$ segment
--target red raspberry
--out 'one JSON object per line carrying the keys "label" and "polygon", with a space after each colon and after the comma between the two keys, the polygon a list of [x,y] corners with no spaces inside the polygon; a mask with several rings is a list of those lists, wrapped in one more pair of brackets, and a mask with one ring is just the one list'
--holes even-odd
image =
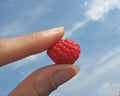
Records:
{"label": "red raspberry", "polygon": [[66,40],[60,40],[48,49],[47,52],[48,56],[57,64],[73,64],[78,58],[80,54],[80,46],[76,43],[74,41],[65,39]]}

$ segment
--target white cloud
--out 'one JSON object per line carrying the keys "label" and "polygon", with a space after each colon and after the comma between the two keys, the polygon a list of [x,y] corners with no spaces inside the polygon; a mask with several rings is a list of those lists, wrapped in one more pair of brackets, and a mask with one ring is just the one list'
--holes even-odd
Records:
{"label": "white cloud", "polygon": [[33,61],[37,60],[38,56],[36,55],[31,55],[33,56],[29,56],[28,58]]}
{"label": "white cloud", "polygon": [[88,21],[87,20],[83,20],[83,21],[76,22],[70,30],[66,31],[64,38],[70,37],[74,32],[86,25]]}
{"label": "white cloud", "polygon": [[93,1],[89,1],[85,2],[85,6],[87,6],[89,8],[85,14],[87,17],[88,18],[91,20],[96,21],[101,19],[104,18],[105,15],[109,13],[109,11],[119,8],[117,9],[120,9],[120,1],[118,0],[91,0]]}
{"label": "white cloud", "polygon": [[108,54],[107,54],[103,57],[102,55],[101,57],[97,64],[101,64],[110,59],[111,59],[117,55],[120,54],[120,49],[119,48],[115,48],[115,49],[109,51]]}
{"label": "white cloud", "polygon": [[74,32],[83,27],[90,21],[95,21],[102,20],[105,16],[107,14],[112,10],[116,9],[120,9],[120,1],[118,0],[93,0],[91,1],[86,1],[85,3],[85,7],[89,8],[88,9],[85,13],[86,18],[82,21],[76,22],[71,29],[66,32],[65,37],[65,38],[71,36]]}
{"label": "white cloud", "polygon": [[119,96],[120,94],[120,83],[112,84],[108,83],[104,83],[98,91],[101,96]]}
{"label": "white cloud", "polygon": [[116,33],[119,35],[120,33],[120,28],[119,26]]}

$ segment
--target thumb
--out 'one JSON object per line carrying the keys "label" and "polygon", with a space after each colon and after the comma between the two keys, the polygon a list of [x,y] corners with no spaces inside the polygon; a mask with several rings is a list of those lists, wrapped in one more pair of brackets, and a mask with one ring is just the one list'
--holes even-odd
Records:
{"label": "thumb", "polygon": [[42,68],[39,69],[34,72],[30,75],[21,83],[8,95],[11,96],[47,96],[54,90],[59,86],[64,83],[70,79],[75,75],[78,73],[79,69],[79,67],[78,66],[68,65],[52,65]]}

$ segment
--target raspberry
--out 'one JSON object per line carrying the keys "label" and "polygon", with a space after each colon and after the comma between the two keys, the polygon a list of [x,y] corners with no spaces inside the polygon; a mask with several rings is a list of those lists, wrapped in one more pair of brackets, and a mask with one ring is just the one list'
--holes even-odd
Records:
{"label": "raspberry", "polygon": [[71,40],[63,39],[65,40],[60,40],[48,49],[47,52],[48,56],[57,64],[72,64],[79,58],[80,52],[80,46],[78,44]]}

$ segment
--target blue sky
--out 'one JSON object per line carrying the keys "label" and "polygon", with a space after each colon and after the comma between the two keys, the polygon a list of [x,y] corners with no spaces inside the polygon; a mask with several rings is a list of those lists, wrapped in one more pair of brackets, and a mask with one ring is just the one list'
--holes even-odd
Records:
{"label": "blue sky", "polygon": [[[120,89],[120,42],[120,18],[119,20],[120,14],[120,4],[119,0],[73,0],[75,1],[66,0],[60,1],[62,0],[0,0],[0,38],[14,37],[31,33],[38,31],[47,29],[55,27],[64,26],[65,28],[65,34],[64,38],[72,39],[79,43],[81,47],[82,52],[81,53],[81,57],[77,60],[76,64],[80,66],[81,68],[80,72],[73,79],[61,86],[49,96],[118,96]],[[33,71],[39,68],[53,63],[48,57],[44,51],[43,53],[34,55],[18,61],[6,66],[0,68],[0,96],[5,96],[20,82]]]}

